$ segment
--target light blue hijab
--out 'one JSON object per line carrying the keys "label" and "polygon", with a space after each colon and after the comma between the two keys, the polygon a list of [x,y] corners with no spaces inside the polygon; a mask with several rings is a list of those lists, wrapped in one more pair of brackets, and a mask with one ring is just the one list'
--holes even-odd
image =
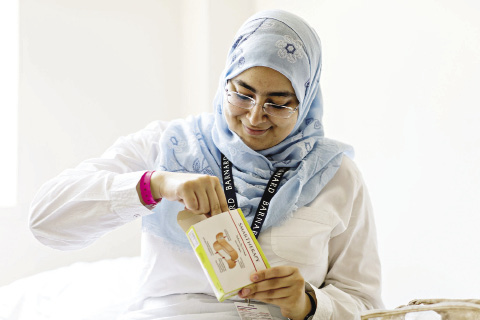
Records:
{"label": "light blue hijab", "polygon": [[[284,11],[275,10],[260,12],[251,17],[242,25],[228,54],[225,68],[221,76],[214,102],[214,113],[197,116],[171,122],[160,139],[161,152],[153,169],[175,172],[201,173],[218,176],[221,181],[221,163],[220,158],[222,152],[233,164],[233,174],[238,204],[251,224],[267,182],[277,167],[287,167],[291,169],[285,174],[277,194],[272,199],[264,225],[263,230],[282,223],[290,217],[295,210],[313,201],[322,189],[334,175],[341,163],[343,154],[353,157],[353,149],[348,145],[325,138],[322,123],[323,108],[321,91],[319,85],[321,69],[321,52],[320,41],[315,31],[300,17]],[[300,103],[298,119],[293,130],[287,138],[274,147],[260,151],[255,151],[248,147],[234,132],[230,130],[223,114],[226,81],[255,66],[263,66],[271,68],[285,75],[291,82]],[[187,238],[176,222],[176,214],[185,207],[180,203],[163,200],[154,210],[154,214],[144,217],[143,224],[144,231],[167,240],[174,245],[183,247],[189,246]]]}

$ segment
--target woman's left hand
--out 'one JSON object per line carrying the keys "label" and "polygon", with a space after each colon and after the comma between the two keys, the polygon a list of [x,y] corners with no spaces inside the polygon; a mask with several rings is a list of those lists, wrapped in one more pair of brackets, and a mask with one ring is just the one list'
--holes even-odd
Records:
{"label": "woman's left hand", "polygon": [[305,282],[297,267],[285,266],[278,266],[253,273],[250,277],[252,284],[244,288],[238,293],[241,298],[258,300],[267,303],[276,305],[281,308],[282,315],[291,319],[303,319],[307,315],[311,308],[311,303],[305,292]]}

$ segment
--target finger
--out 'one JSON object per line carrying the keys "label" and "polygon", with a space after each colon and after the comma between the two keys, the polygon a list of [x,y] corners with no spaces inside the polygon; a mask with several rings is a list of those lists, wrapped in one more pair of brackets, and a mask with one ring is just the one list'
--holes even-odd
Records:
{"label": "finger", "polygon": [[287,298],[292,296],[292,288],[288,287],[286,288],[273,289],[271,290],[258,292],[249,294],[249,295],[242,296],[242,298],[247,298],[259,300],[264,301],[271,301],[273,300]]}
{"label": "finger", "polygon": [[229,210],[228,205],[224,191],[219,182],[218,184],[215,184],[215,190],[219,200],[221,212],[225,212]]}
{"label": "finger", "polygon": [[210,202],[206,190],[202,189],[198,190],[196,190],[195,193],[198,203],[198,208],[195,213],[198,214],[205,214],[210,213]]}
{"label": "finger", "polygon": [[250,289],[250,294],[254,293],[263,292],[274,290],[282,288],[290,288],[299,284],[295,276],[291,275],[290,276],[265,280],[249,285],[247,288]]}
{"label": "finger", "polygon": [[245,297],[252,298],[252,296],[257,297],[256,294],[259,293],[263,293],[275,290],[287,288],[290,292],[291,295],[294,291],[300,293],[304,291],[305,286],[305,282],[302,276],[298,274],[293,274],[286,277],[270,279],[259,282],[254,283],[246,287],[240,291],[240,296]]}
{"label": "finger", "polygon": [[180,199],[179,201],[184,204],[185,208],[193,212],[195,212],[197,211],[199,207],[197,197],[193,191],[188,191],[190,192],[186,192],[182,195],[180,195]]}
{"label": "finger", "polygon": [[262,270],[251,274],[250,279],[253,282],[259,282],[268,279],[286,277],[298,272],[298,269],[294,267],[286,266],[278,266],[280,267],[275,267]]}
{"label": "finger", "polygon": [[222,212],[221,209],[220,202],[217,194],[215,191],[214,187],[212,186],[214,188],[209,188],[207,191],[207,196],[209,201],[210,207],[210,213],[212,216],[218,214]]}

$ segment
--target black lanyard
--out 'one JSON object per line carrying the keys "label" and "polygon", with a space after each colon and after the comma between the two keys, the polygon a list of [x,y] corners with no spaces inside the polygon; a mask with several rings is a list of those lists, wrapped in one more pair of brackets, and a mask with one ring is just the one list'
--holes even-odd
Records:
{"label": "black lanyard", "polygon": [[[288,170],[288,168],[277,168],[267,184],[266,188],[259,204],[251,227],[252,231],[257,239],[265,220],[269,206],[271,200],[277,191],[278,187],[283,176]],[[221,166],[224,189],[229,209],[233,210],[238,208],[238,205],[235,191],[232,170],[232,163],[221,153],[221,160],[222,162]]]}

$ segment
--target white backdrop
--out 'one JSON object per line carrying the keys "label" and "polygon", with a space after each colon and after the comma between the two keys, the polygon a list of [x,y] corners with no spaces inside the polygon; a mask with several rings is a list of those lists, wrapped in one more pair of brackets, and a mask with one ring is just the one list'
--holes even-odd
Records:
{"label": "white backdrop", "polygon": [[60,252],[43,247],[34,240],[27,228],[28,205],[38,187],[49,178],[87,158],[97,156],[120,136],[140,129],[153,119],[170,119],[211,110],[211,102],[228,48],[238,27],[248,16],[261,9],[282,8],[301,15],[315,27],[323,43],[322,87],[324,95],[326,135],[351,144],[356,148],[356,162],[362,171],[370,191],[375,210],[384,278],[384,299],[387,307],[392,308],[416,298],[443,297],[480,297],[480,235],[478,231],[480,224],[480,133],[477,125],[480,121],[480,99],[476,89],[480,83],[480,3],[475,0],[408,0],[240,1],[202,0],[165,1],[101,0],[20,0],[20,38],[21,45],[19,125],[19,205],[13,208],[0,208],[0,286],[24,276],[80,260],[87,261],[139,253],[139,221],[135,222],[108,235],[90,247],[76,252]]}

